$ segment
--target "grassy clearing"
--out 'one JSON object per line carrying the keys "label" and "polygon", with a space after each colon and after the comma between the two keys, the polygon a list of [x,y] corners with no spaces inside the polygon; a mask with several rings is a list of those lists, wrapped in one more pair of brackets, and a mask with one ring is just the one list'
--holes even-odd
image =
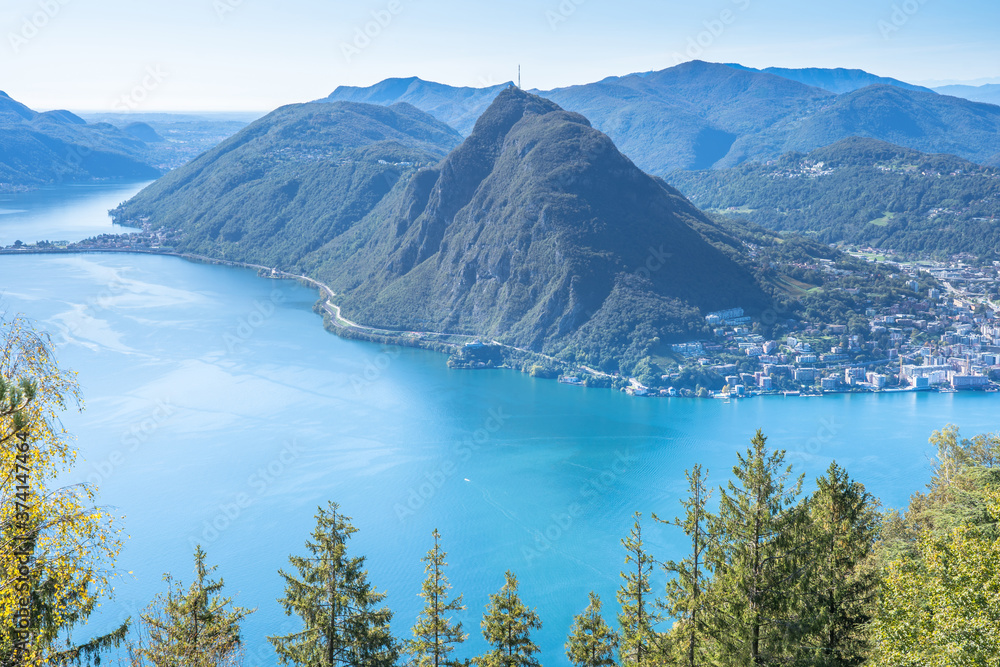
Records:
{"label": "grassy clearing", "polygon": [[869,224],[878,226],[883,227],[887,226],[891,220],[895,217],[895,214],[890,212],[886,212],[884,216],[880,218],[870,221]]}

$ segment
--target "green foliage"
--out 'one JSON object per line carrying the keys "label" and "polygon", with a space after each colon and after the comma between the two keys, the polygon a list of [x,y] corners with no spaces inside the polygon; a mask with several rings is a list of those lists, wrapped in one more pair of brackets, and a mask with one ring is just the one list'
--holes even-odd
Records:
{"label": "green foliage", "polygon": [[451,587],[444,573],[446,553],[441,549],[439,532],[435,529],[433,533],[434,545],[424,559],[426,578],[422,586],[421,596],[426,603],[413,628],[414,639],[406,642],[406,651],[412,658],[414,663],[420,667],[455,667],[464,663],[450,658],[454,645],[464,642],[468,635],[463,631],[461,622],[453,623],[446,615],[450,612],[465,610],[461,594],[452,600],[448,601],[448,592]]}
{"label": "green foliage", "polygon": [[483,636],[489,644],[493,646],[493,650],[473,660],[478,667],[540,667],[535,654],[540,650],[530,637],[531,630],[542,628],[542,623],[537,613],[524,605],[518,594],[518,582],[514,574],[508,570],[505,574],[505,583],[498,593],[492,595],[481,625]]}
{"label": "green foliage", "polygon": [[112,516],[94,505],[97,491],[86,485],[61,486],[55,483],[71,470],[78,454],[60,420],[61,411],[74,402],[80,406],[81,395],[73,374],[57,365],[52,344],[22,316],[7,320],[0,316],[0,665],[18,664],[27,667],[67,664],[99,664],[103,653],[121,644],[131,620],[109,633],[78,644],[72,635],[113,591],[114,563],[122,544]]}
{"label": "green foliage", "polygon": [[1000,512],[1000,469],[1000,436],[985,434],[963,440],[957,427],[950,425],[932,435],[930,441],[938,447],[938,457],[927,493],[915,493],[905,514],[890,512],[885,519],[879,555],[884,570],[881,594],[872,627],[874,665],[932,665],[991,664],[1000,650],[1000,634],[996,630],[1000,616],[1000,537],[996,528]]}
{"label": "green foliage", "polygon": [[657,651],[655,626],[661,619],[651,592],[650,577],[655,561],[646,550],[642,537],[641,513],[635,512],[633,526],[628,535],[621,542],[626,551],[625,568],[620,575],[623,580],[616,595],[621,608],[618,618],[621,637],[619,651],[622,665],[640,667],[649,664]]}
{"label": "green foliage", "polygon": [[172,667],[176,665],[195,667],[219,667],[237,664],[242,644],[240,624],[253,610],[232,605],[232,598],[220,595],[224,585],[223,579],[214,580],[210,576],[216,568],[205,566],[205,551],[199,545],[195,552],[195,579],[187,590],[168,574],[165,578],[168,589],[166,594],[160,596],[141,614],[142,626],[138,641],[130,647],[133,666]]}
{"label": "green foliage", "polygon": [[759,164],[747,164],[725,170],[673,173],[670,180],[700,206],[744,218],[771,229],[808,233],[824,243],[861,244],[928,256],[947,256],[967,251],[986,259],[997,259],[996,249],[1000,244],[1000,233],[995,222],[1000,213],[1000,169],[989,168],[949,155],[930,155],[871,139],[853,137],[807,154],[789,153],[776,161]]}
{"label": "green foliage", "polygon": [[279,600],[288,616],[294,614],[302,618],[303,630],[286,635],[267,637],[274,647],[281,665],[300,665],[310,667],[333,667],[337,665],[356,667],[390,667],[395,664],[399,651],[388,626],[393,613],[386,607],[379,607],[386,595],[375,590],[368,581],[363,556],[353,557],[347,554],[347,541],[357,530],[334,502],[330,502],[327,508],[319,508],[316,528],[306,545],[309,557],[293,556],[289,559],[298,575],[279,570],[286,583],[285,597]]}
{"label": "green foliage", "polygon": [[825,475],[817,480],[817,489],[808,502],[810,543],[808,557],[814,565],[802,591],[811,627],[806,643],[814,648],[817,664],[836,666],[859,665],[865,661],[869,647],[867,625],[870,620],[879,582],[879,574],[874,562],[873,554],[880,523],[876,499],[867,492],[862,484],[850,479],[846,471],[833,461]]}
{"label": "green foliage", "polygon": [[669,561],[663,566],[667,573],[675,575],[668,581],[664,608],[677,622],[671,633],[678,661],[690,667],[704,663],[710,611],[706,609],[711,575],[705,556],[713,541],[706,528],[713,519],[705,508],[712,492],[704,486],[708,473],[703,473],[700,465],[695,465],[691,471],[684,471],[689,487],[689,498],[680,502],[685,510],[684,519],[676,518],[671,522],[663,521],[654,515],[655,519],[681,528],[691,541],[689,556],[680,562]]}
{"label": "green foliage", "polygon": [[720,665],[777,665],[795,657],[804,634],[801,600],[795,593],[799,582],[807,576],[808,561],[804,551],[806,515],[798,501],[802,483],[801,477],[789,486],[790,466],[784,466],[785,451],[768,452],[765,437],[759,429],[745,455],[738,453],[738,465],[733,468],[734,478],[721,493],[719,509],[710,529],[716,539],[708,557],[714,575],[712,598],[715,612],[711,633],[716,644]]}
{"label": "green foliage", "polygon": [[884,565],[901,558],[914,557],[918,542],[924,532],[940,536],[956,528],[967,525],[981,528],[987,536],[1000,537],[996,520],[990,510],[990,491],[1000,486],[1000,434],[980,434],[971,439],[963,439],[957,427],[949,424],[943,429],[932,434],[930,441],[938,450],[937,460],[933,463],[933,474],[926,493],[918,492],[912,496],[905,515],[891,511],[886,515],[879,553]]}
{"label": "green foliage", "polygon": [[976,527],[961,526],[939,536],[926,531],[918,541],[915,558],[891,562],[886,574],[872,629],[875,649],[870,663],[880,667],[949,667],[953,665],[992,665],[1000,653],[1000,541]]}
{"label": "green foliage", "polygon": [[601,615],[602,602],[596,592],[590,591],[588,607],[579,615],[575,617],[566,646],[566,655],[574,667],[612,667],[616,666],[615,655],[619,640],[617,635],[607,624]]}

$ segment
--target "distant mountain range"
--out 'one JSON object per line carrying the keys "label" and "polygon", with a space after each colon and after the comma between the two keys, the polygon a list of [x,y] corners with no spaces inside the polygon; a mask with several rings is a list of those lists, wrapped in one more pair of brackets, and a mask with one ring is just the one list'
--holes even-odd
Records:
{"label": "distant mountain range", "polygon": [[767,163],[746,163],[731,169],[674,173],[669,180],[701,208],[745,218],[768,228],[806,233],[820,241],[866,244],[918,254],[948,256],[967,251],[986,259],[1000,259],[1000,169],[983,167],[951,155],[930,155],[868,138],[850,138],[806,154],[790,153]]}
{"label": "distant mountain range", "polygon": [[962,98],[978,102],[1000,105],[1000,84],[987,84],[979,86],[959,85],[951,85],[938,87],[934,88],[935,92],[944,95],[948,95]]}
{"label": "distant mountain range", "polygon": [[460,132],[463,136],[467,136],[480,116],[500,92],[513,84],[512,82],[480,88],[456,87],[425,81],[415,77],[407,78],[391,78],[369,87],[340,86],[328,97],[317,102],[347,101],[381,105],[390,105],[400,102],[408,103],[446,123]]}
{"label": "distant mountain range", "polygon": [[[867,136],[922,151],[952,153],[980,163],[990,163],[1000,158],[1000,108],[945,95],[855,70],[777,70],[781,74],[695,60],[661,71],[608,78],[594,83],[547,91],[534,91],[569,110],[584,114],[642,169],[663,176],[677,169],[725,168],[748,160],[774,158],[788,151],[808,151],[851,136]],[[384,104],[404,100],[452,125],[465,136],[471,131],[473,121],[503,87],[457,88],[415,79],[388,80],[369,88],[339,88],[323,101],[350,99]],[[847,92],[839,94],[792,78]]]}
{"label": "distant mountain range", "polygon": [[0,91],[0,186],[34,186],[54,183],[114,179],[137,179],[154,178],[163,172],[151,165],[146,143],[136,134],[121,130],[107,123],[90,124],[68,111],[36,112]]}
{"label": "distant mountain range", "polygon": [[178,227],[186,234],[181,249],[304,271],[332,285],[347,318],[383,328],[474,334],[616,370],[629,370],[663,344],[701,335],[706,311],[739,306],[756,313],[770,304],[769,297],[748,268],[746,250],[667,184],[642,172],[581,115],[565,111],[552,102],[510,87],[501,90],[461,145],[459,135],[439,121],[403,102],[387,107],[348,102],[294,105],[268,115],[201,157],[161,179],[115,211],[117,221]]}
{"label": "distant mountain range", "polygon": [[795,69],[771,67],[762,70],[733,63],[727,66],[748,71],[768,73],[838,94],[852,92],[871,85],[890,85],[905,89],[932,93],[932,89],[904,82],[893,78],[877,76],[863,70],[838,68],[833,69],[823,68],[805,68]]}
{"label": "distant mountain range", "polygon": [[162,171],[166,171],[179,167],[233,135],[264,114],[244,112],[211,112],[199,114],[184,113],[130,112],[85,112],[80,116],[91,123],[109,123],[146,142],[149,162]]}

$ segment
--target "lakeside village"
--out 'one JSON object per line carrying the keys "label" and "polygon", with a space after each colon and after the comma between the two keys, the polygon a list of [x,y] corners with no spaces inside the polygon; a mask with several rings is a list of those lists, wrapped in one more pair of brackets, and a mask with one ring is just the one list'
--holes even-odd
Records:
{"label": "lakeside village", "polygon": [[[752,320],[739,308],[707,314],[706,321],[713,329],[714,340],[673,345],[673,352],[684,359],[684,363],[725,377],[725,385],[720,391],[702,390],[697,395],[728,399],[773,394],[814,396],[826,393],[865,392],[1000,390],[1000,301],[990,299],[1000,291],[1000,262],[976,268],[961,261],[945,262],[894,263],[882,261],[907,276],[906,287],[916,294],[890,306],[867,308],[869,335],[851,334],[844,324],[812,325],[800,322],[791,325],[795,330],[779,340],[768,340],[752,331]],[[633,379],[622,390],[635,396],[663,396],[690,395],[690,390],[646,386]],[[932,287],[921,292],[916,277],[923,272],[933,277],[945,290]],[[719,357],[740,358],[741,362],[715,363]],[[679,379],[682,374],[662,375],[663,382]],[[571,377],[562,380],[571,383],[578,380]]]}

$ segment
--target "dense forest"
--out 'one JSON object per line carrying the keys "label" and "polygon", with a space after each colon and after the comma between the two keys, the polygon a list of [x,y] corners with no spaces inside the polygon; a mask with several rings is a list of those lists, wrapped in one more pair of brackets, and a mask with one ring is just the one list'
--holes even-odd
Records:
{"label": "dense forest", "polygon": [[[781,450],[772,449],[760,430],[737,456],[730,475],[716,489],[700,465],[687,471],[688,489],[676,516],[635,513],[633,528],[621,539],[622,563],[615,613],[593,592],[566,633],[565,654],[575,667],[626,665],[988,665],[1000,654],[1000,436],[988,433],[965,440],[951,424],[930,437],[938,452],[926,491],[914,494],[906,511],[884,510],[863,485],[834,461],[808,494]],[[194,577],[188,585],[168,575],[164,589],[137,617],[109,634],[75,645],[63,642],[69,629],[82,625],[108,593],[121,538],[113,516],[96,506],[93,488],[56,486],[57,474],[71,466],[75,453],[56,420],[59,409],[80,397],[72,376],[56,365],[44,340],[23,320],[3,322],[0,378],[0,666],[94,664],[116,652],[122,665],[241,665],[241,622],[256,610],[236,606],[200,546],[194,551]],[[358,529],[333,501],[318,510],[315,529],[279,576],[285,581],[285,595],[276,602],[299,623],[296,632],[268,637],[280,664],[322,666],[462,665],[536,667],[539,648],[531,636],[544,622],[510,570],[484,610],[479,630],[490,649],[475,656],[461,649],[470,632],[452,617],[465,608],[462,595],[450,589],[444,537],[435,531],[428,538],[422,608],[408,637],[395,637],[389,625],[394,615],[349,542]],[[672,527],[679,543],[689,545],[683,559],[664,561],[648,550],[642,532],[655,522]],[[652,573],[659,568],[668,575],[666,588],[654,591]]]}
{"label": "dense forest", "polygon": [[984,167],[951,155],[931,155],[874,140],[854,137],[805,154],[790,152],[779,159],[762,163],[748,163],[728,170],[676,172],[668,179],[700,207],[753,221],[770,229],[803,233],[825,243],[864,244],[910,254],[945,257],[960,253],[971,253],[985,260],[996,260],[1000,242],[1000,169]]}

